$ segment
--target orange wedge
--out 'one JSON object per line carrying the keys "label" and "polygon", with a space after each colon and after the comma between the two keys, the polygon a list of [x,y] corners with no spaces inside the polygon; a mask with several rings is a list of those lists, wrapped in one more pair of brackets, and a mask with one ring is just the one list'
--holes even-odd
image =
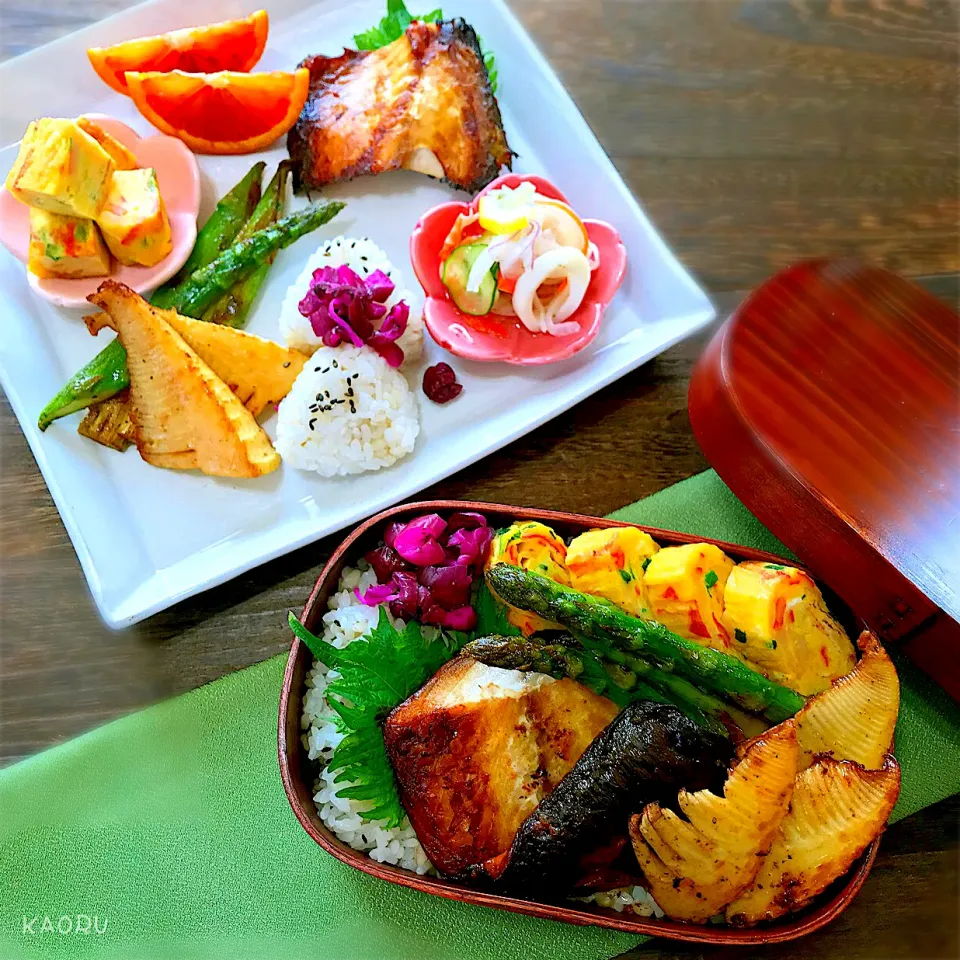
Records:
{"label": "orange wedge", "polygon": [[135,39],[107,47],[89,48],[87,53],[94,70],[111,88],[122,94],[128,93],[125,72],[168,72],[174,70],[190,72],[216,72],[224,70],[246,72],[252,69],[262,56],[268,33],[268,16],[266,10],[259,10],[247,18],[176,30],[165,34]]}
{"label": "orange wedge", "polygon": [[295,72],[241,73],[225,71],[213,74],[174,72],[128,72],[126,76],[129,95],[143,116],[162,132],[180,139],[195,152],[210,154],[244,154],[267,147],[289,130],[299,117],[308,93],[309,71],[302,67]]}

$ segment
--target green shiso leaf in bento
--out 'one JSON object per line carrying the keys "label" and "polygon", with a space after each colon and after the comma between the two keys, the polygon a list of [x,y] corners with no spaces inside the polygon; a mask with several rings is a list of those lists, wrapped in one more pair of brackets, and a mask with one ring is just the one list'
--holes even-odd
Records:
{"label": "green shiso leaf in bento", "polygon": [[476,639],[494,636],[505,637],[521,635],[521,630],[508,620],[506,606],[495,597],[488,588],[485,579],[480,579],[477,584],[473,604],[477,618],[476,626],[470,639]]}
{"label": "green shiso leaf in bento", "polygon": [[392,827],[401,824],[404,814],[383,740],[382,725],[387,714],[417,690],[457,652],[460,644],[442,634],[431,640],[426,639],[419,625],[411,621],[401,632],[392,624],[385,608],[380,606],[378,626],[341,650],[315,636],[291,613],[289,617],[290,628],[320,662],[339,675],[326,686],[327,701],[336,712],[344,738],[336,748],[330,761],[330,768],[338,773],[335,782],[349,784],[338,789],[338,796],[368,802],[369,808],[360,816],[369,821],[385,821]]}
{"label": "green shiso leaf in bento", "polygon": [[[358,50],[376,50],[399,39],[413,22],[433,23],[443,20],[442,8],[437,8],[425,14],[413,15],[408,11],[403,0],[387,0],[387,12],[377,25],[366,31],[354,35],[354,42]],[[498,72],[494,55],[485,45],[482,38],[478,37],[484,65],[489,76],[491,91],[496,94],[498,81]]]}

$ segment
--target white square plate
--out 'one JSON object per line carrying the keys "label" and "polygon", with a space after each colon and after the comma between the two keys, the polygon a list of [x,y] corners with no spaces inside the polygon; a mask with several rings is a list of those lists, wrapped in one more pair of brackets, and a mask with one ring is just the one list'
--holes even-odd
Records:
{"label": "white square plate", "polygon": [[[581,215],[609,221],[619,229],[629,254],[628,276],[592,346],[568,361],[537,369],[453,361],[464,387],[461,398],[441,408],[421,397],[422,425],[416,452],[389,470],[333,481],[286,468],[257,481],[233,482],[149,467],[132,448],[120,456],[77,435],[79,414],[59,421],[41,435],[35,426],[38,413],[64,380],[104,346],[87,335],[78,313],[61,312],[31,295],[22,265],[0,250],[3,334],[0,338],[0,378],[67,528],[103,619],[113,627],[127,626],[269,560],[351,524],[421,490],[539,426],[707,324],[714,309],[655,232],[552,71],[501,0],[445,0],[444,14],[466,16],[496,55],[500,73],[499,100],[510,145],[519,155],[515,170],[544,175],[565,192]],[[111,92],[96,76],[86,60],[85,48],[199,23],[244,16],[260,4],[235,0],[153,0],[0,66],[0,89],[18,92],[0,100],[0,172],[6,175],[27,122],[39,116],[101,112],[115,116],[145,135],[153,131],[126,99]],[[285,292],[318,242],[337,234],[370,235],[404,273],[407,285],[416,289],[407,251],[408,236],[421,214],[439,202],[465,196],[423,176],[402,171],[333,187],[324,196],[348,200],[347,209],[323,231],[305,238],[278,256],[247,329],[279,340],[277,314]],[[385,0],[325,0],[307,8],[298,0],[268,0],[270,39],[258,70],[291,69],[309,53],[334,53],[383,16]],[[272,169],[285,152],[281,145],[256,157],[200,157],[204,200],[201,215],[262,156]],[[417,393],[424,366],[450,357],[428,338],[426,359],[410,380]]]}

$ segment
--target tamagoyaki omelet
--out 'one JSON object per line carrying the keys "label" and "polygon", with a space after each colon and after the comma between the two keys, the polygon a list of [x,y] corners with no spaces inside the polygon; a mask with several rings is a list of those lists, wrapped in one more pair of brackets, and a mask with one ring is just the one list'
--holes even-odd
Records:
{"label": "tamagoyaki omelet", "polygon": [[[505,563],[548,578],[566,586],[570,586],[570,578],[566,565],[566,546],[563,539],[549,527],[537,521],[521,521],[513,524],[497,534],[491,544],[486,566],[488,570],[497,563]],[[563,629],[559,625],[543,619],[532,613],[507,606],[507,620],[520,629],[525,637],[539,631]]]}
{"label": "tamagoyaki omelet", "polygon": [[588,594],[606,598],[631,615],[645,618],[650,616],[644,582],[644,572],[651,559],[661,547],[645,532],[633,527],[613,527],[588,531],[573,539],[566,549],[566,566],[569,573],[571,587]]}
{"label": "tamagoyaki omelet", "polygon": [[743,657],[771,679],[808,696],[828,688],[833,680],[847,674],[854,668],[856,661],[853,645],[843,628],[830,614],[819,589],[808,575],[795,567],[759,561],[738,563],[726,581],[724,623]]}
{"label": "tamagoyaki omelet", "polygon": [[97,217],[97,221],[109,249],[121,264],[129,265],[153,266],[165,258],[172,250],[172,233],[165,206],[159,190],[155,171],[151,167],[125,171],[116,171],[112,176],[102,209]]}
{"label": "tamagoyaki omelet", "polygon": [[103,205],[115,163],[107,151],[74,120],[54,118],[42,118],[30,124],[21,142],[17,158],[6,179],[6,186],[11,194],[26,205],[53,213],[89,219],[95,219]]}
{"label": "tamagoyaki omelet", "polygon": [[736,655],[729,633],[723,623],[725,583],[735,563],[718,547],[708,542],[665,547],[655,554],[643,575],[651,617],[662,623],[676,634],[706,646]]}

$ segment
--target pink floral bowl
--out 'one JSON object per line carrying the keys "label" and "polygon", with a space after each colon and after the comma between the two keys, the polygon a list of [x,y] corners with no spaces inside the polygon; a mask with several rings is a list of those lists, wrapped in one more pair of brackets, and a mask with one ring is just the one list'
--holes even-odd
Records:
{"label": "pink floral bowl", "polygon": [[424,322],[434,340],[451,353],[471,360],[504,362],[521,365],[539,365],[565,360],[585,348],[597,335],[606,308],[623,282],[627,261],[626,251],[618,232],[609,223],[587,219],[583,221],[590,240],[599,248],[600,266],[594,271],[584,301],[570,319],[580,323],[580,332],[563,337],[531,332],[516,318],[466,315],[456,307],[440,278],[441,266],[439,254],[458,215],[475,212],[481,196],[502,186],[514,188],[523,182],[531,182],[539,194],[568,204],[566,197],[547,180],[533,175],[507,174],[493,181],[470,202],[451,202],[435,207],[423,215],[410,237],[410,254],[413,268],[425,293]]}
{"label": "pink floral bowl", "polygon": [[[175,274],[186,261],[192,250],[197,237],[197,218],[200,202],[200,177],[196,156],[179,140],[169,136],[159,135],[143,138],[122,122],[103,115],[88,114],[89,118],[133,152],[140,166],[156,169],[159,189],[167,210],[171,226],[173,249],[169,255],[153,267],[124,266],[115,262],[111,276],[141,294],[155,289]],[[26,263],[29,245],[29,208],[17,200],[4,188],[0,188],[0,243],[21,262]],[[86,296],[96,291],[105,277],[69,279],[51,278],[41,279],[28,272],[27,276],[31,287],[39,296],[58,306],[83,308],[87,306]]]}

